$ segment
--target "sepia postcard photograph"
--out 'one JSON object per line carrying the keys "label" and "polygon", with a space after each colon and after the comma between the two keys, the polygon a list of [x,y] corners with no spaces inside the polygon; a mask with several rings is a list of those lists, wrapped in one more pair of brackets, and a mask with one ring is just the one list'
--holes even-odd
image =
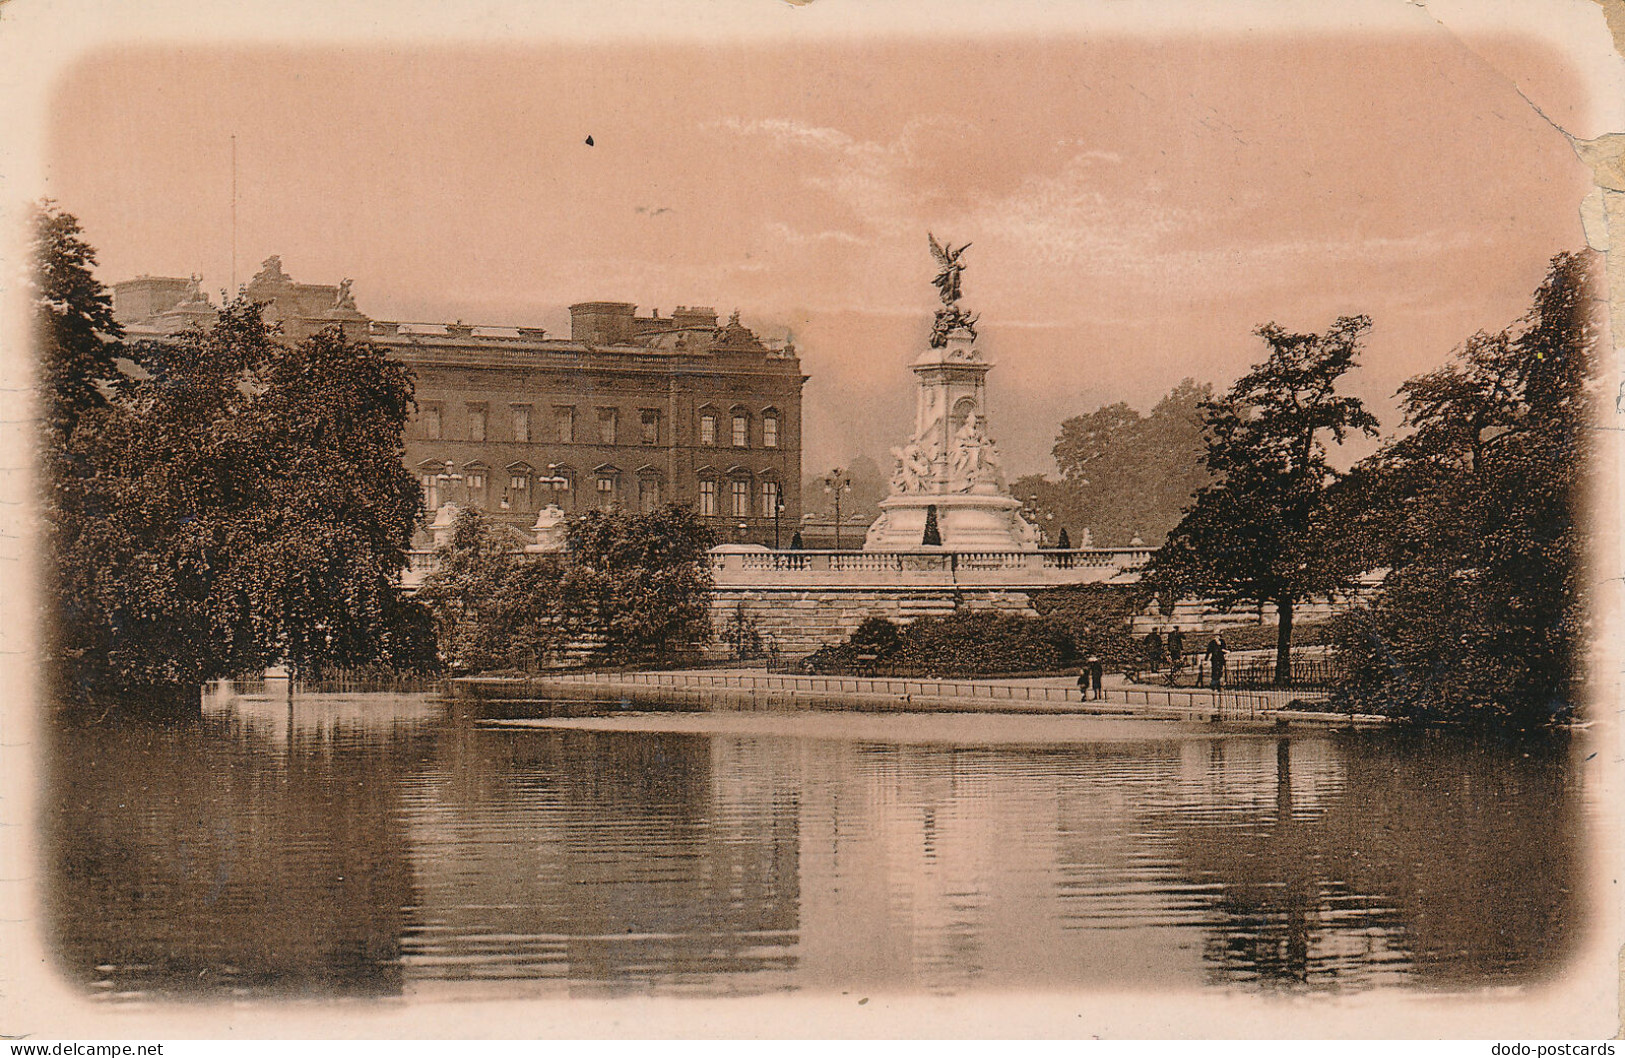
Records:
{"label": "sepia postcard photograph", "polygon": [[1299,3],[749,0],[708,3],[208,3],[0,0],[3,442],[0,781],[0,1046],[27,1040],[980,1037],[1557,1040],[1596,1049],[1620,1032],[1620,506],[1622,272],[1608,252],[1625,227],[1625,5],[1609,0]]}

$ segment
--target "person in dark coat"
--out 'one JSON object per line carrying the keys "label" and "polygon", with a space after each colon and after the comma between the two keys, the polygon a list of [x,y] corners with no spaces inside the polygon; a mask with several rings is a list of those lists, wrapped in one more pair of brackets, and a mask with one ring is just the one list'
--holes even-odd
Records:
{"label": "person in dark coat", "polygon": [[1099,701],[1103,696],[1103,662],[1096,656],[1090,656],[1089,661],[1089,672],[1093,698]]}
{"label": "person in dark coat", "polygon": [[1183,661],[1183,635],[1179,627],[1174,627],[1168,633],[1166,638],[1167,650],[1171,665],[1176,669],[1181,668]]}
{"label": "person in dark coat", "polygon": [[1090,662],[1094,660],[1091,655],[1080,669],[1077,679],[1077,685],[1080,692],[1080,699],[1087,701],[1089,697],[1091,678]]}
{"label": "person in dark coat", "polygon": [[1159,631],[1155,628],[1146,635],[1144,642],[1145,658],[1149,669],[1154,672],[1159,671],[1164,663],[1165,657],[1163,640]]}
{"label": "person in dark coat", "polygon": [[1216,691],[1221,690],[1224,676],[1226,652],[1222,636],[1215,636],[1209,643],[1205,652],[1209,666],[1212,689]]}

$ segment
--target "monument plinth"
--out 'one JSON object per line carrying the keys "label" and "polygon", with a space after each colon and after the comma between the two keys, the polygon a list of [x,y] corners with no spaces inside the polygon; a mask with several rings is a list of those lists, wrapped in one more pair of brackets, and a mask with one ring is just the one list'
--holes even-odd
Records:
{"label": "monument plinth", "polygon": [[993,365],[982,357],[976,345],[976,318],[959,307],[962,251],[939,246],[932,236],[931,246],[941,268],[935,282],[945,306],[937,311],[930,346],[911,365],[917,380],[916,427],[908,443],[892,450],[897,462],[888,497],[880,503],[881,514],[870,528],[863,548],[873,551],[897,551],[936,547],[956,551],[1003,551],[1036,550],[1039,541],[1036,529],[1019,516],[1020,502],[1006,493],[995,443],[987,432],[986,375]]}

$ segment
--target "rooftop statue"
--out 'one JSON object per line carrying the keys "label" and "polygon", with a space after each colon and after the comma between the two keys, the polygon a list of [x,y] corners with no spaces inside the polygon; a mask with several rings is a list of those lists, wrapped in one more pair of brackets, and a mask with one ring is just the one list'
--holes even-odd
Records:
{"label": "rooftop statue", "polygon": [[192,273],[188,281],[187,291],[181,300],[181,304],[207,304],[208,299],[201,289],[202,275],[198,273]]}
{"label": "rooftop statue", "polygon": [[283,270],[280,255],[273,254],[262,262],[262,270],[253,277],[253,282],[264,282],[285,281],[287,277]]}

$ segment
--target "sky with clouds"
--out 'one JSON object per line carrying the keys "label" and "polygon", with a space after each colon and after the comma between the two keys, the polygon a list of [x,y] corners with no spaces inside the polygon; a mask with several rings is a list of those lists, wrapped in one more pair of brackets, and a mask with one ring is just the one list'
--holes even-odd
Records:
{"label": "sky with clouds", "polygon": [[[359,307],[374,318],[543,325],[564,334],[571,301],[614,298],[657,308],[709,303],[773,338],[793,333],[807,374],[805,466],[809,473],[864,453],[881,461],[910,428],[910,362],[924,344],[936,302],[926,236],[968,243],[965,306],[981,315],[995,434],[1013,471],[1051,470],[1048,450],[1061,419],[1121,399],[1144,409],[1186,375],[1225,385],[1259,357],[1258,324],[1318,330],[1346,312],[1374,318],[1356,390],[1391,424],[1393,391],[1405,377],[1438,364],[1473,330],[1503,326],[1522,312],[1552,253],[1584,244],[1576,208],[1590,182],[1556,127],[1586,105],[1556,56],[1517,38],[1464,42],[1425,20],[1406,34],[1063,35],[588,44],[467,48],[156,48],[101,51],[70,70],[54,97],[46,191],[82,220],[101,254],[103,280],[202,272],[211,291],[231,283],[231,136],[237,138],[238,281],[274,252],[298,281],[353,279]],[[1544,118],[1519,93],[1538,95]]]}

